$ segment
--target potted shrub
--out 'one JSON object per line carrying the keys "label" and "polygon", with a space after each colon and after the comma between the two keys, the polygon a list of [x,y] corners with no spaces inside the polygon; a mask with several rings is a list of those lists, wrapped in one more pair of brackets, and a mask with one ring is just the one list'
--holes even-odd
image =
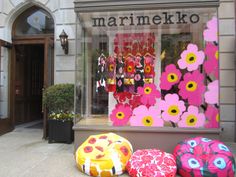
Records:
{"label": "potted shrub", "polygon": [[73,113],[74,105],[74,85],[72,84],[57,84],[49,87],[44,90],[43,95],[43,105],[47,108],[48,112],[48,141],[49,143],[56,142],[61,142],[72,143],[74,136],[72,128],[73,124],[74,112]]}

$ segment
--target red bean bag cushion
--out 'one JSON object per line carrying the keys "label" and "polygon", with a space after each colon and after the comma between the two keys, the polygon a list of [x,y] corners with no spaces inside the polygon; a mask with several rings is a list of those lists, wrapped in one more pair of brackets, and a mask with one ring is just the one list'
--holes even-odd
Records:
{"label": "red bean bag cushion", "polygon": [[146,177],[174,177],[177,171],[176,162],[173,155],[162,151],[157,149],[146,149],[142,150],[138,150],[134,152],[127,164],[126,168],[128,172],[131,177],[141,177],[139,176]]}
{"label": "red bean bag cushion", "polygon": [[235,169],[235,161],[233,155],[230,151],[228,147],[221,142],[217,140],[212,140],[207,138],[199,137],[188,139],[181,142],[175,147],[174,151],[174,155],[176,159],[178,171],[179,174],[184,177],[214,177],[234,177]]}

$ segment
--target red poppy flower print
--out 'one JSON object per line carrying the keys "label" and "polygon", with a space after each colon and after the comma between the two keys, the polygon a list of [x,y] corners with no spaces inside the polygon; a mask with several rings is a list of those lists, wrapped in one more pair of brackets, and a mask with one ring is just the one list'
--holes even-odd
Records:
{"label": "red poppy flower print", "polygon": [[113,95],[116,100],[120,103],[122,103],[126,101],[126,100],[130,100],[132,96],[133,95],[129,92],[114,92],[114,94]]}
{"label": "red poppy flower print", "polygon": [[157,89],[155,84],[144,84],[144,86],[142,87],[138,87],[138,94],[142,95],[141,96],[141,103],[148,106],[152,106],[155,105],[156,101],[156,98],[160,98],[161,94],[160,93]]}
{"label": "red poppy flower print", "polygon": [[179,87],[179,94],[183,99],[187,99],[190,105],[200,106],[202,104],[203,98],[202,99],[205,90],[205,86],[203,82],[204,80],[204,76],[197,70],[191,73],[186,73],[184,76],[183,81],[181,81],[178,87]]}

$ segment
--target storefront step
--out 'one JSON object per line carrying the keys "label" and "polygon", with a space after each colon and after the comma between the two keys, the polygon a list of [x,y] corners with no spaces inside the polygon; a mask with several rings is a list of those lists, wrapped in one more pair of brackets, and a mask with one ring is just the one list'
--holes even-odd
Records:
{"label": "storefront step", "polygon": [[161,149],[167,152],[172,152],[177,143],[187,138],[193,137],[200,136],[212,139],[218,139],[221,131],[220,129],[198,129],[180,128],[164,127],[160,128],[152,127],[144,128],[146,127],[134,127],[128,126],[120,127],[116,127],[104,125],[80,125],[78,122],[73,128],[74,130],[75,138],[74,140],[75,150],[91,135],[112,132],[124,137],[130,141],[134,149],[134,150],[148,148],[156,148]]}

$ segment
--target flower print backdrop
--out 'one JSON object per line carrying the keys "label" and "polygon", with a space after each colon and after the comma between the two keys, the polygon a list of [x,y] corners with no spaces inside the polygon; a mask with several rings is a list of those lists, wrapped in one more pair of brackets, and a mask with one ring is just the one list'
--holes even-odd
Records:
{"label": "flower print backdrop", "polygon": [[[115,48],[114,51],[116,56],[123,54],[124,72],[124,90],[118,92],[117,89],[113,94],[117,104],[110,115],[110,119],[115,126],[153,126],[160,127],[167,126],[189,128],[219,128],[219,66],[218,53],[217,24],[218,18],[214,17],[207,22],[202,34],[205,46],[201,47],[189,41],[184,48],[182,46],[179,56],[171,63],[167,62],[159,76],[155,72],[157,69],[154,61],[158,61],[158,57],[155,57],[155,36],[151,33],[117,34],[114,41]],[[187,165],[196,164],[190,168],[201,168],[202,162],[188,156],[189,161]],[[108,64],[113,75],[108,73],[110,78],[114,78],[113,70],[116,65],[112,59]],[[131,47],[124,46],[129,44]]]}
{"label": "flower print backdrop", "polygon": [[170,90],[172,86],[178,83],[179,83],[180,80],[182,75],[179,69],[178,70],[174,64],[172,64],[168,65],[165,69],[165,72],[162,73],[160,80],[160,88],[163,90]]}
{"label": "flower print backdrop", "polygon": [[202,96],[205,90],[205,86],[203,82],[204,80],[204,75],[202,74],[197,70],[191,73],[190,72],[185,74],[183,78],[183,81],[181,81],[178,87],[179,89],[179,94],[183,99],[188,100],[188,103],[192,105],[200,106],[202,104],[203,100]]}
{"label": "flower print backdrop", "polygon": [[164,123],[163,119],[161,117],[161,113],[160,109],[159,109],[155,107],[149,107],[149,108],[143,105],[141,105],[133,110],[133,115],[130,119],[130,125],[133,126],[154,126],[163,127]]}
{"label": "flower print backdrop", "polygon": [[181,121],[178,122],[178,126],[181,127],[203,127],[205,122],[205,115],[203,113],[199,113],[199,111],[198,107],[193,106],[189,106],[188,109],[188,111],[183,113],[181,117]]}
{"label": "flower print backdrop", "polygon": [[193,71],[197,69],[203,63],[205,56],[203,51],[198,51],[198,49],[197,45],[193,44],[189,44],[187,47],[187,50],[185,50],[181,53],[181,57],[178,61],[178,65],[180,69],[185,69],[186,67],[188,71]]}
{"label": "flower print backdrop", "polygon": [[129,120],[129,119],[132,114],[131,114],[132,112],[130,106],[126,104],[117,104],[114,110],[112,111],[111,116],[110,116],[114,126],[121,126],[126,125]]}
{"label": "flower print backdrop", "polygon": [[163,101],[162,99],[159,105],[162,111],[162,118],[166,121],[170,121],[172,123],[177,123],[180,119],[180,117],[182,114],[186,109],[184,102],[184,101],[179,100],[179,96],[176,94],[167,94],[164,99]]}
{"label": "flower print backdrop", "polygon": [[206,53],[207,58],[203,65],[205,73],[210,76],[213,76],[218,79],[219,75],[218,58],[219,57],[218,50],[218,46],[212,43],[207,43],[206,46],[205,51],[205,55]]}

